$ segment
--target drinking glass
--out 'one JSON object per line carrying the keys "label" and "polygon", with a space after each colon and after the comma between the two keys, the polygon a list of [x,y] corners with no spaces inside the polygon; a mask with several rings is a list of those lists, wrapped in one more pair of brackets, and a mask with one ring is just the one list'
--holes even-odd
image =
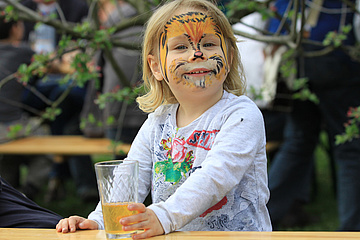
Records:
{"label": "drinking glass", "polygon": [[130,211],[126,208],[129,204],[138,202],[138,170],[139,166],[137,161],[133,160],[114,160],[110,161],[100,162],[95,164],[95,168],[98,186],[102,207],[105,229],[107,239],[113,239],[130,238],[132,234],[136,233],[138,231],[123,231],[120,222],[121,218],[137,214],[137,211]]}

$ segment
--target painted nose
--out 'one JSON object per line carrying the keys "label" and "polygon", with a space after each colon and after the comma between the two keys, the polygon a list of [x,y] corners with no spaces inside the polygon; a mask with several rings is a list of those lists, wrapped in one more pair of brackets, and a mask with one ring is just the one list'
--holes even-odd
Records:
{"label": "painted nose", "polygon": [[190,61],[195,61],[199,59],[201,60],[205,60],[205,58],[203,52],[199,51],[201,50],[196,50],[193,55],[190,59]]}
{"label": "painted nose", "polygon": [[200,51],[195,51],[194,56],[194,58],[199,58],[203,59],[203,53]]}

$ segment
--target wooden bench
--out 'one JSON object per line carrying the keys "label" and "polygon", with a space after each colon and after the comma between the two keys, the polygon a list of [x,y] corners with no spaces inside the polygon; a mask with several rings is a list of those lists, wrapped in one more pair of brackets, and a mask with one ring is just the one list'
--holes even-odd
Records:
{"label": "wooden bench", "polygon": [[87,138],[80,136],[72,136],[64,135],[62,136],[34,136],[23,138],[5,143],[0,144],[0,154],[34,155],[47,154],[51,154],[63,156],[70,155],[87,155],[106,154],[123,153],[127,154],[130,149],[131,144],[120,144],[116,146],[116,150],[111,140],[104,138]]}
{"label": "wooden bench", "polygon": [[[110,139],[102,138],[87,138],[80,136],[71,136],[65,135],[63,136],[33,136],[20,139],[5,143],[0,145],[0,154],[15,154],[19,155],[36,154],[75,155],[83,155],[106,154],[114,154],[114,147]],[[115,153],[122,152],[126,154],[129,152],[131,144],[121,144],[116,147]],[[281,143],[279,142],[268,142],[266,145],[267,152],[271,152],[279,147]]]}

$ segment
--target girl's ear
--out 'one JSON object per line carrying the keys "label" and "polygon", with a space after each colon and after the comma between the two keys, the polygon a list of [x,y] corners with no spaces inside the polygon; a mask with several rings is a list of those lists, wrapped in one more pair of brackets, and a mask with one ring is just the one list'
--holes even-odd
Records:
{"label": "girl's ear", "polygon": [[163,80],[164,79],[162,74],[161,71],[161,67],[159,61],[152,55],[148,55],[147,60],[150,68],[155,78],[159,81]]}

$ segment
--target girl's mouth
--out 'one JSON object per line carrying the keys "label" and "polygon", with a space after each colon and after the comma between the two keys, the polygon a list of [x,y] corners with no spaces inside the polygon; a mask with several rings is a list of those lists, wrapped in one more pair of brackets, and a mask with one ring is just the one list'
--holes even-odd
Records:
{"label": "girl's mouth", "polygon": [[189,83],[194,84],[195,87],[205,88],[206,86],[206,82],[214,72],[213,70],[209,70],[209,68],[198,67],[198,68],[189,69],[185,74],[184,72],[183,78]]}
{"label": "girl's mouth", "polygon": [[211,70],[202,68],[196,68],[198,69],[194,69],[186,73],[185,74],[185,75],[190,76],[197,77],[201,77],[206,75],[212,72]]}

